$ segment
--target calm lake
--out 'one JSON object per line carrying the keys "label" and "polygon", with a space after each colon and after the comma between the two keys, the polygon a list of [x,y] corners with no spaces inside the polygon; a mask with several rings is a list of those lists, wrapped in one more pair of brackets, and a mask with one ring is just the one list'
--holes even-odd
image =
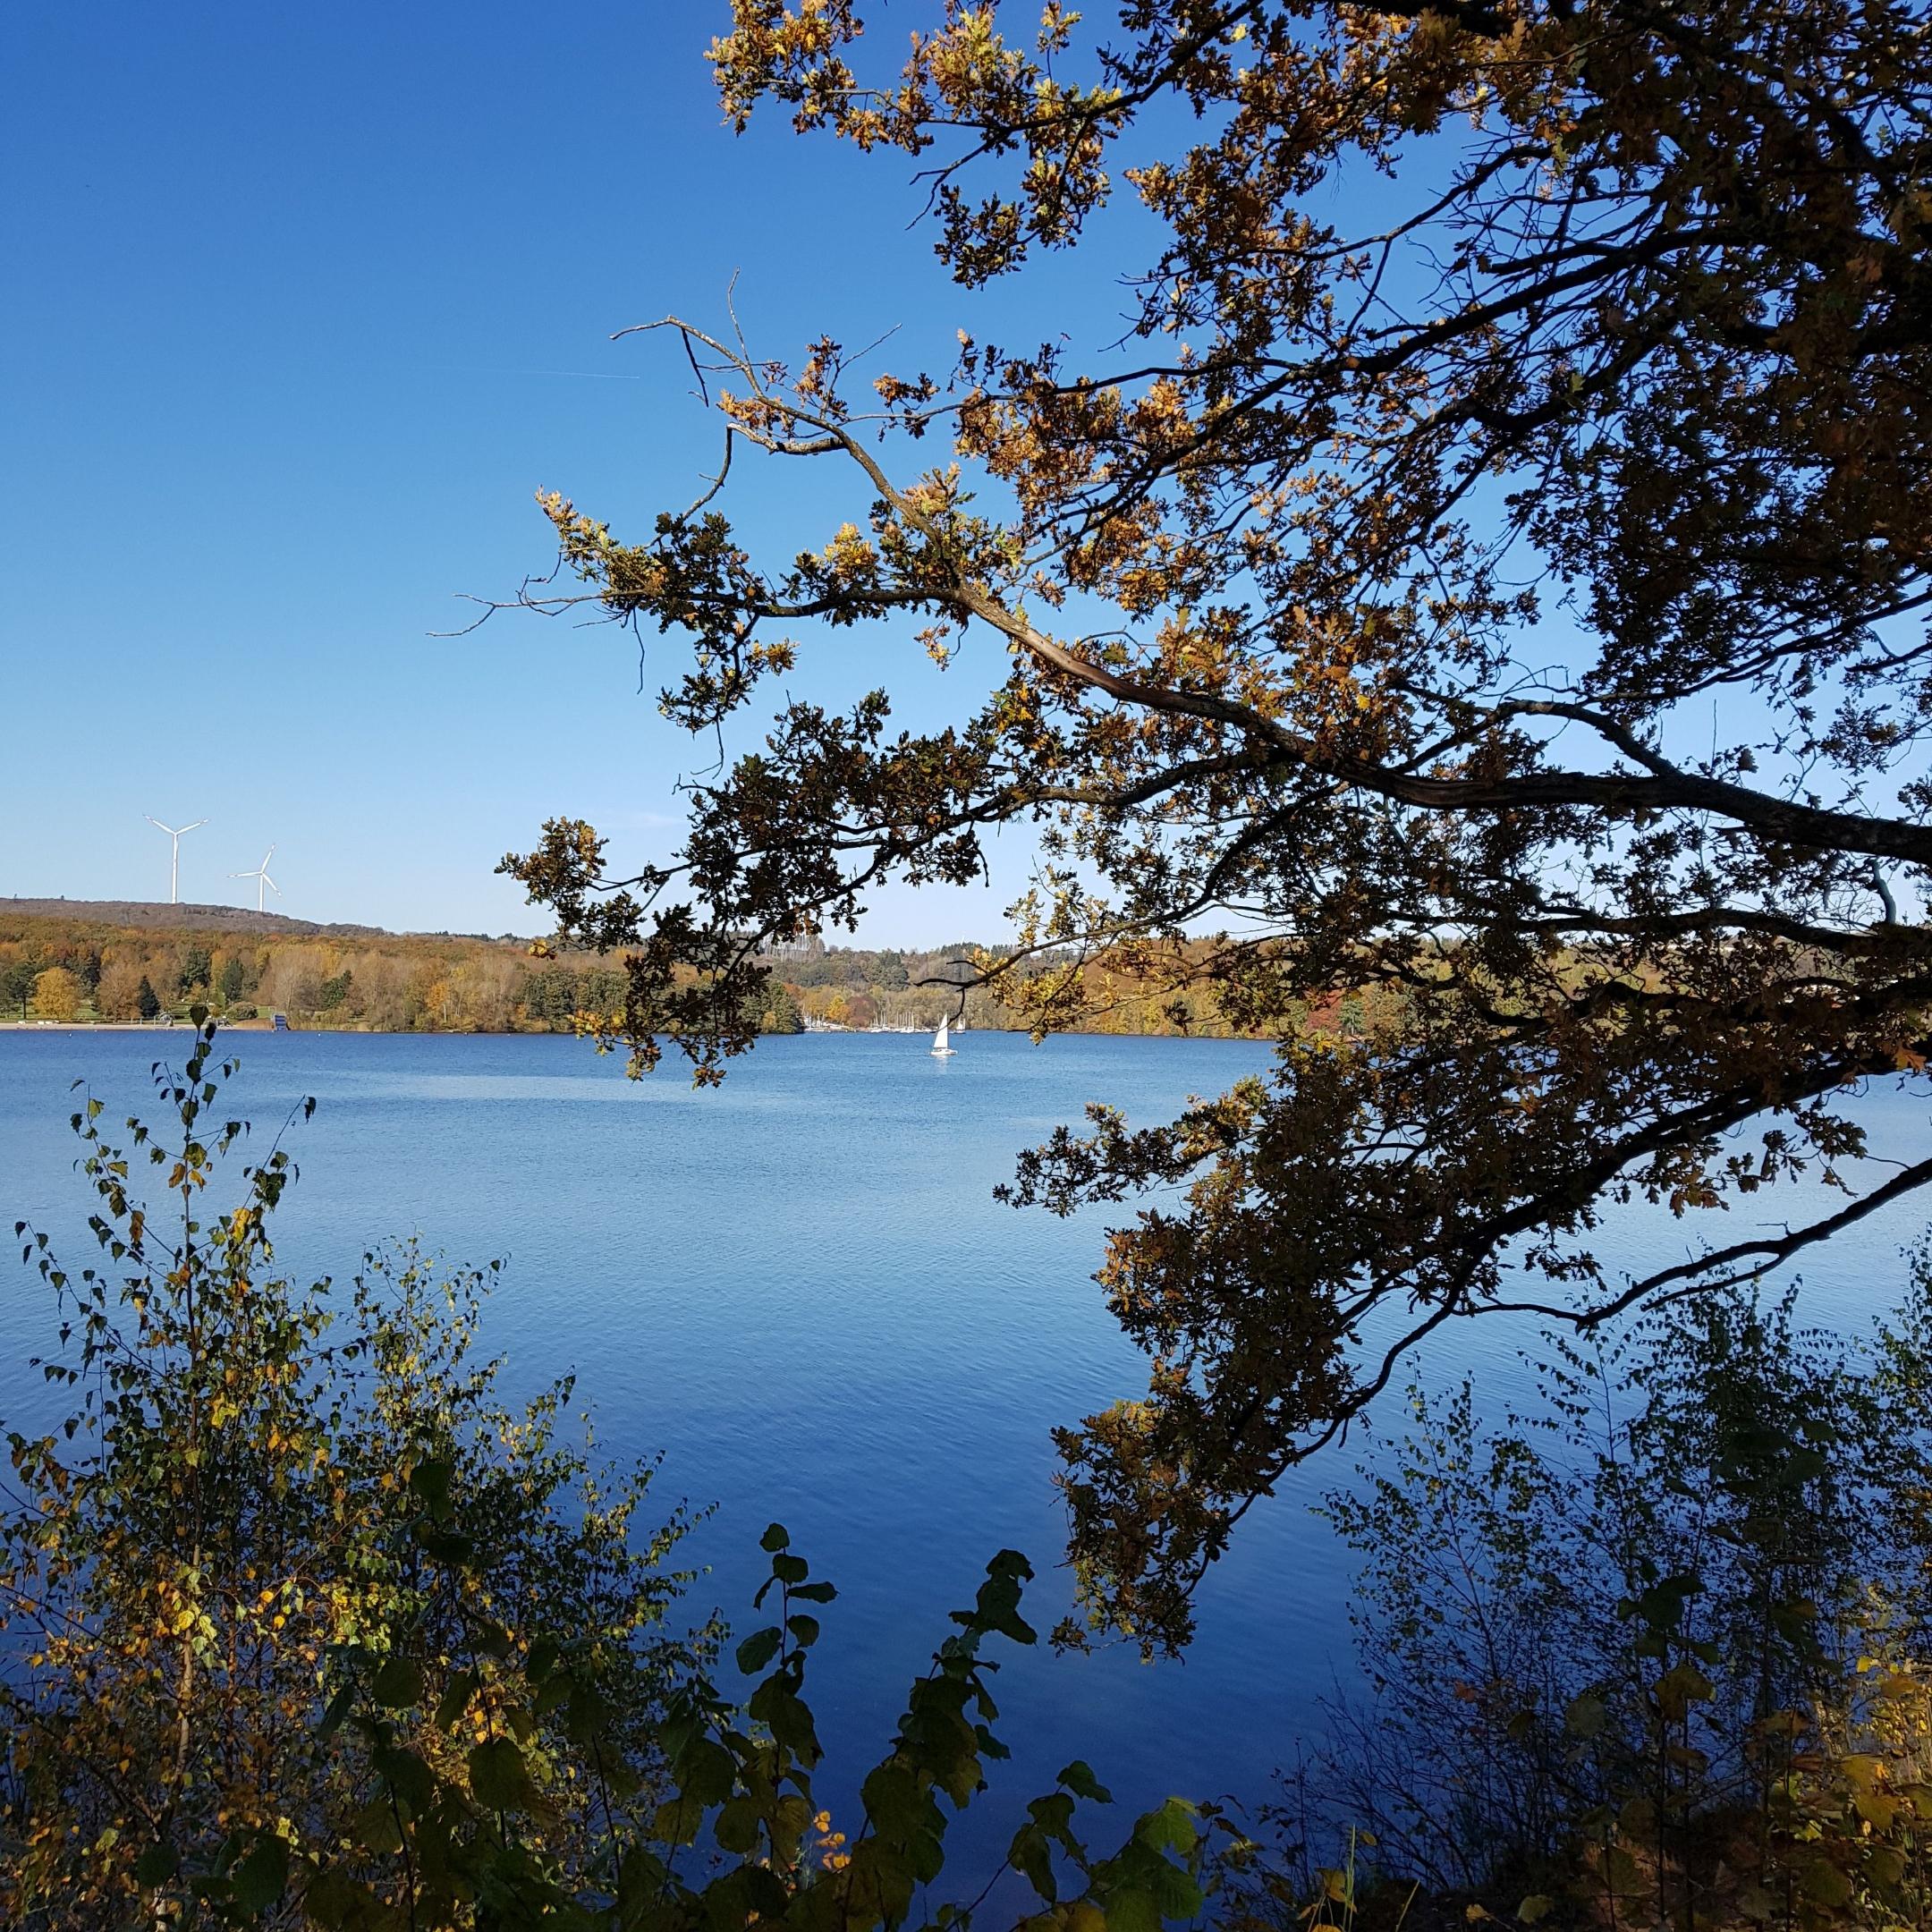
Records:
{"label": "calm lake", "polygon": [[[717,1091],[694,1094],[671,1068],[638,1084],[581,1043],[564,1038],[250,1033],[230,1037],[242,1063],[232,1102],[266,1140],[305,1094],[319,1101],[314,1121],[288,1130],[301,1176],[279,1215],[279,1251],[292,1271],[346,1275],[372,1242],[415,1233],[453,1261],[508,1261],[486,1329],[518,1393],[573,1369],[613,1457],[665,1453],[657,1495],[718,1506],[685,1549],[708,1566],[691,1601],[750,1626],[749,1596],[765,1566],[756,1538],[774,1517],[839,1592],[815,1660],[816,1705],[835,1771],[824,1791],[849,1790],[887,1742],[905,1690],[998,1547],[1026,1550],[1039,1572],[1028,1614],[1044,1631],[1067,1606],[1049,1428],[1144,1386],[1144,1364],[1117,1333],[1093,1284],[1105,1217],[1061,1221],[992,1201],[1015,1152],[1103,1098],[1145,1123],[1269,1063],[1265,1048],[1233,1042],[963,1035],[955,1059],[934,1061],[922,1037],[809,1036],[764,1040]],[[1202,1595],[1199,1640],[1186,1663],[1145,1666],[1121,1650],[1076,1659],[1006,1652],[1000,1730],[1016,1751],[955,1841],[982,1859],[1068,1757],[1086,1756],[1124,1806],[1173,1792],[1267,1799],[1271,1772],[1320,1727],[1319,1700],[1352,1679],[1346,1556],[1311,1507],[1356,1460],[1352,1445],[1254,1511]],[[148,1063],[187,1041],[158,1032],[0,1032],[0,1222],[25,1218],[56,1233],[77,1267],[94,1258],[66,1119],[81,1077],[116,1118],[149,1108]],[[1805,1309],[1822,1322],[1860,1324],[1892,1299],[1926,1209],[1909,1201],[1873,1216],[1807,1266]],[[45,1290],[11,1258],[0,1308],[0,1415],[12,1421],[45,1400],[25,1360],[50,1340]],[[1529,1327],[1500,1320],[1462,1326],[1425,1360],[1436,1386],[1473,1368],[1492,1403],[1522,1389]],[[1623,1216],[1598,1246],[1634,1267],[1681,1255],[1706,1229],[1654,1212]],[[1923,1153],[1923,1101],[1889,1088],[1856,1104],[1892,1153]],[[1794,1190],[1765,1206],[1780,1221],[1803,1210]],[[1750,1224],[1733,1214],[1707,1232],[1736,1241]]]}

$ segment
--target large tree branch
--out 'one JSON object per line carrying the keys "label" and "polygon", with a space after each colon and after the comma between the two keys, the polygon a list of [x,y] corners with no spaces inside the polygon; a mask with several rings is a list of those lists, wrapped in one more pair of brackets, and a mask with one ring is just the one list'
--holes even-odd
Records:
{"label": "large tree branch", "polygon": [[[1932,864],[1932,826],[1816,807],[1673,767],[1616,720],[1589,708],[1556,701],[1518,701],[1491,714],[1499,719],[1529,715],[1560,716],[1586,724],[1644,768],[1643,774],[1552,770],[1481,778],[1435,776],[1325,750],[1252,707],[1211,693],[1160,685],[1102,665],[1066,648],[1013,611],[990,588],[961,572],[950,583],[911,585],[873,601],[948,605],[988,624],[1046,668],[1078,684],[1140,708],[1231,726],[1310,772],[1400,803],[1443,812],[1489,812],[1582,807],[1617,814],[1681,809],[1724,818],[1780,843]],[[940,521],[900,487],[847,424],[788,400],[784,412],[820,433],[787,445],[795,454],[843,453],[861,469],[881,500],[942,559],[955,554],[956,542]],[[749,360],[686,323],[668,325],[701,341],[757,386],[759,377]],[[798,606],[772,606],[774,615],[817,614],[824,599]]]}

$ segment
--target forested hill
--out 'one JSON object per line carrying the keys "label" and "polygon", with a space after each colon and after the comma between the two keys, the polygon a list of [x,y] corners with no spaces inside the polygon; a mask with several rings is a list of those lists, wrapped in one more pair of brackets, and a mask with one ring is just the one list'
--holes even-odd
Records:
{"label": "forested hill", "polygon": [[295,1024],[391,1030],[506,1030],[547,1024],[553,1007],[567,1020],[572,1000],[621,998],[621,977],[605,962],[600,980],[578,962],[533,961],[525,940],[511,936],[395,934],[358,924],[323,925],[225,905],[0,899],[0,1019],[126,1022],[181,1016],[201,1002],[239,1024],[282,1012]]}
{"label": "forested hill", "polygon": [[387,936],[379,928],[347,923],[319,924],[282,914],[226,905],[12,897],[0,900],[0,917],[65,921],[125,929],[152,929],[321,936]]}
{"label": "forested hill", "polygon": [[[583,1015],[611,1015],[623,1006],[626,979],[616,959],[570,952],[534,957],[528,940],[513,935],[398,934],[352,924],[323,925],[228,906],[0,898],[0,1022],[134,1023],[181,1017],[202,1002],[234,1024],[266,1023],[278,1012],[300,1027],[394,1031],[572,1031]],[[966,942],[928,951],[829,947],[813,939],[773,957],[759,1026],[768,1032],[821,1028],[932,1029],[944,1013],[957,1017],[956,962],[975,950]],[[1181,1026],[1166,997],[1108,982],[1085,1024],[1094,1030],[1124,1033],[1227,1032],[1204,997]],[[987,992],[971,992],[964,1004],[970,1027],[1013,1028],[1018,1019]]]}

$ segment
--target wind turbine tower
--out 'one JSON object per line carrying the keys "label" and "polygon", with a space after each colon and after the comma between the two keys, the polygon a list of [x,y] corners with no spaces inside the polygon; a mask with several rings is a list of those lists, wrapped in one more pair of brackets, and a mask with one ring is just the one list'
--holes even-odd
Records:
{"label": "wind turbine tower", "polygon": [[275,848],[272,843],[259,867],[251,871],[236,872],[228,876],[233,878],[252,878],[258,880],[258,912],[266,911],[265,896],[267,890],[274,890],[281,896],[278,887],[267,874],[267,868]]}
{"label": "wind turbine tower", "polygon": [[170,903],[178,903],[178,859],[180,836],[209,822],[205,819],[192,822],[190,826],[176,829],[166,826],[148,815],[144,815],[148,822],[168,834],[173,841],[171,856]]}

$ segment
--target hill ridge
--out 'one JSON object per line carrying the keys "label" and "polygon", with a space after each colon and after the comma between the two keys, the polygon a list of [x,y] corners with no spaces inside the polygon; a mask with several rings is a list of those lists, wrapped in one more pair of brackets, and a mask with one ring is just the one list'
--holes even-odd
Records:
{"label": "hill ridge", "polygon": [[0,898],[0,912],[20,917],[59,919],[139,929],[227,932],[341,937],[454,938],[496,943],[528,943],[518,935],[415,931],[396,933],[377,926],[352,922],[319,922],[242,907],[201,902],[122,902],[7,895]]}

